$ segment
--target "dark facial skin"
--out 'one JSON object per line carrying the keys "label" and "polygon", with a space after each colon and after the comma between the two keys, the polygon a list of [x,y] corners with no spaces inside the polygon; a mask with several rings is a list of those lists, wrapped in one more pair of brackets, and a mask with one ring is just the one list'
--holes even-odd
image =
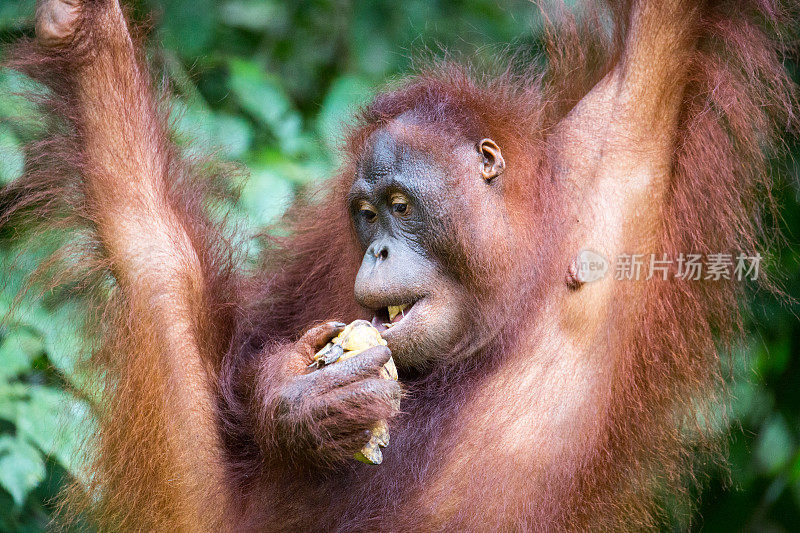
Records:
{"label": "dark facial skin", "polygon": [[[400,367],[424,367],[434,358],[452,348],[465,327],[466,290],[441,266],[441,259],[433,255],[435,249],[444,247],[449,225],[453,223],[449,211],[453,203],[453,181],[439,165],[433,164],[431,155],[411,149],[385,128],[374,134],[370,150],[363,156],[350,192],[349,205],[354,226],[365,252],[355,283],[354,291],[357,302],[375,314],[373,324],[380,330]],[[397,311],[398,305],[403,311],[391,321],[389,311]]]}

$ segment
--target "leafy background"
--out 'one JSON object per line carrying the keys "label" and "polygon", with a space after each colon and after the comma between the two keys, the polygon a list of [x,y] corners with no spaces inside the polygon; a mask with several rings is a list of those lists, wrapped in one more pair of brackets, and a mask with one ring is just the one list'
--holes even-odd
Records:
{"label": "leafy background", "polygon": [[[176,139],[216,148],[223,159],[244,164],[251,171],[235,213],[248,228],[276,221],[298,191],[322,179],[336,166],[335,149],[341,139],[341,124],[387,80],[412,69],[413,59],[431,51],[465,52],[488,59],[508,45],[537,49],[537,19],[532,5],[526,0],[388,1],[306,0],[295,2],[272,0],[138,0],[132,3],[134,17],[152,24],[151,57],[170,82],[174,92]],[[0,317],[6,317],[0,324],[0,531],[39,531],[47,526],[58,486],[75,474],[76,448],[92,414],[87,400],[69,392],[83,379],[76,362],[82,346],[72,319],[77,304],[46,294],[31,299],[12,316],[7,310],[38,255],[17,245],[13,227],[0,234]],[[752,302],[749,333],[733,365],[730,467],[711,471],[698,498],[700,511],[690,528],[711,531],[749,530],[792,531],[800,521],[800,330],[797,302],[756,294]],[[0,70],[0,187],[20,174],[24,161],[20,147],[27,139],[19,119],[34,114],[14,93],[25,86],[25,80],[10,72]],[[788,295],[800,295],[800,246],[795,242],[800,225],[800,206],[794,177],[781,187],[782,222],[788,238],[773,257]],[[3,0],[0,4],[0,44],[30,33],[34,0]]]}

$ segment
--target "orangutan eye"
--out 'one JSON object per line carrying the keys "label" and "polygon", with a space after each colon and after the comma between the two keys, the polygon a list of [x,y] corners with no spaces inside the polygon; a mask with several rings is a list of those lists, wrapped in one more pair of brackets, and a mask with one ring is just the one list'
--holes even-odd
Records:
{"label": "orangutan eye", "polygon": [[377,216],[376,212],[370,209],[361,209],[359,212],[361,217],[368,222],[372,222],[376,220]]}
{"label": "orangutan eye", "polygon": [[391,208],[394,213],[402,216],[408,214],[409,210],[409,205],[408,200],[405,196],[398,194],[392,196],[391,201]]}
{"label": "orangutan eye", "polygon": [[365,201],[361,201],[358,205],[358,210],[359,216],[365,220],[370,223],[375,221],[377,217],[377,213],[375,209],[372,205]]}

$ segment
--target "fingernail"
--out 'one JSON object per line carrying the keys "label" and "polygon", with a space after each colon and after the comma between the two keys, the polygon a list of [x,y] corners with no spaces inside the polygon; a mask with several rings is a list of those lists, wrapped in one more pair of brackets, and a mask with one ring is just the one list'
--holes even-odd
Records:
{"label": "fingernail", "polygon": [[345,327],[346,325],[345,323],[336,321],[333,321],[329,323],[331,325],[338,328]]}

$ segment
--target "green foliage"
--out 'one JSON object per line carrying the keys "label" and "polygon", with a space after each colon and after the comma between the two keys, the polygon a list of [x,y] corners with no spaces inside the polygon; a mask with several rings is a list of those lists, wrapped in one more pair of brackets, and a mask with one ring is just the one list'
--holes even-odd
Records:
{"label": "green foliage", "polygon": [[45,465],[40,451],[23,439],[15,438],[4,434],[0,439],[0,485],[10,493],[16,505],[23,505],[29,492],[43,480],[45,475]]}
{"label": "green foliage", "polygon": [[[203,153],[213,148],[222,159],[244,164],[250,171],[233,214],[250,230],[276,222],[292,200],[333,172],[337,164],[335,151],[342,141],[342,126],[385,80],[412,69],[414,57],[444,50],[454,54],[464,50],[486,60],[509,44],[536,47],[536,13],[527,0],[388,1],[307,0],[299,3],[274,0],[135,0],[132,15],[142,19],[155,12],[151,56],[176,93],[171,109],[175,140]],[[0,427],[0,531],[42,531],[53,510],[52,500],[60,485],[76,476],[82,438],[91,433],[90,400],[69,392],[83,389],[86,378],[77,362],[85,352],[76,319],[80,302],[66,303],[51,295],[34,295],[12,315],[9,310],[37,256],[16,247],[12,230],[0,236]],[[797,303],[764,296],[755,300],[751,331],[741,356],[735,359],[730,450],[730,477],[723,472],[714,476],[701,496],[699,525],[710,531],[748,528],[790,531],[800,518],[800,329]],[[0,70],[0,187],[20,174],[25,159],[21,150],[27,130],[19,125],[35,116],[28,102],[13,93],[29,87],[21,76]],[[781,247],[779,258],[787,294],[800,296],[800,248],[795,244],[800,221],[797,189],[785,188],[783,223],[792,244]],[[34,0],[1,0],[0,5],[0,44],[30,34]]]}

